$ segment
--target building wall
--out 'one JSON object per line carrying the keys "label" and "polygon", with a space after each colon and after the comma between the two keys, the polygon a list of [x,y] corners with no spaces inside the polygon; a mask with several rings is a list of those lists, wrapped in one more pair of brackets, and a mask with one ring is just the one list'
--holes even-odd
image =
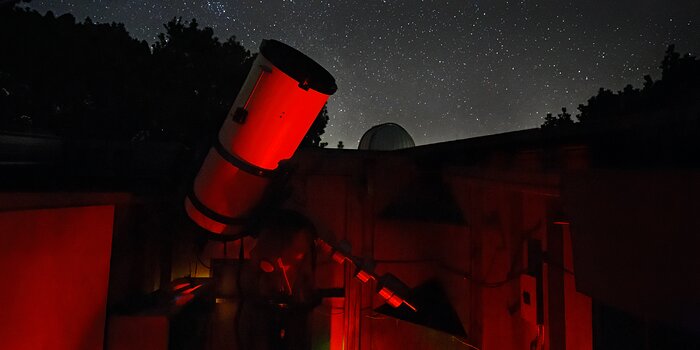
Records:
{"label": "building wall", "polygon": [[13,282],[0,289],[0,308],[5,310],[0,318],[0,332],[4,349],[101,349],[110,312],[123,307],[130,300],[152,292],[160,287],[161,280],[169,284],[169,237],[173,234],[170,210],[165,209],[160,197],[137,197],[132,194],[112,192],[65,192],[46,191],[42,192],[0,192],[0,261],[5,266],[14,266],[8,273],[8,280]]}
{"label": "building wall", "polygon": [[[7,210],[0,212],[0,263],[4,268],[5,285],[0,289],[0,336],[2,347],[9,349],[102,349],[103,343],[114,213],[114,207],[109,205],[23,210]],[[15,196],[20,202],[22,198]]]}
{"label": "building wall", "polygon": [[[365,156],[336,160],[342,167],[335,166],[320,158],[306,157],[295,177],[295,196],[304,200],[291,201],[291,206],[306,212],[328,234],[351,243],[354,255],[372,258],[376,263],[376,272],[380,275],[390,272],[412,287],[436,278],[442,285],[468,336],[463,339],[376,313],[374,309],[383,304],[372,281],[365,284],[353,277],[354,271],[349,267],[319,273],[319,283],[323,286],[345,286],[345,297],[337,302],[329,322],[334,330],[330,336],[331,349],[466,349],[472,346],[483,349],[591,349],[591,300],[575,290],[569,234],[553,224],[559,209],[558,176],[544,170],[539,154],[530,152],[509,160],[505,166],[498,158],[488,167],[422,167],[413,159],[399,155]],[[384,214],[386,208],[412,190],[412,183],[424,176],[436,177],[446,184],[465,222],[457,223],[440,220],[401,218],[386,218]],[[544,251],[566,260],[544,262],[541,280],[542,308],[539,323],[535,305],[521,307],[521,292],[530,290],[533,303],[536,299],[535,277],[527,277],[527,247],[530,240],[540,242]],[[327,260],[321,260],[320,272],[335,265]],[[553,236],[558,239],[556,246],[549,247],[548,242]]]}

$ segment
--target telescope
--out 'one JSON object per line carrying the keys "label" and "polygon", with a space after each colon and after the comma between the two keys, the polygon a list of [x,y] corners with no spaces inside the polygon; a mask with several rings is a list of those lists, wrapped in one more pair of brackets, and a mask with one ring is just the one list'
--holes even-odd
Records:
{"label": "telescope", "polygon": [[297,50],[276,40],[263,40],[259,52],[245,81],[199,171],[194,180],[194,184],[185,201],[185,208],[188,215],[198,226],[216,235],[237,237],[255,208],[260,202],[271,178],[279,168],[279,162],[291,158],[329,97],[337,90],[335,80],[329,72],[313,60]]}
{"label": "telescope", "polygon": [[[329,72],[310,58],[292,47],[275,40],[264,40],[247,78],[225,120],[214,144],[209,151],[185,201],[185,208],[189,218],[202,228],[223,240],[234,240],[242,237],[244,228],[262,200],[272,178],[278,170],[280,161],[291,158],[329,97],[337,90],[335,80]],[[318,238],[315,243],[325,251],[330,252],[335,261],[342,264],[347,261],[357,269],[360,280],[366,282],[371,279],[378,282],[379,292],[393,308],[404,304],[416,310],[405,298],[409,288],[391,274],[379,276],[365,266],[361,259],[350,254],[349,247],[343,250],[343,245],[329,242]],[[268,273],[274,270],[273,264],[265,260],[260,268]],[[262,246],[278,245],[268,240],[257,243]]]}

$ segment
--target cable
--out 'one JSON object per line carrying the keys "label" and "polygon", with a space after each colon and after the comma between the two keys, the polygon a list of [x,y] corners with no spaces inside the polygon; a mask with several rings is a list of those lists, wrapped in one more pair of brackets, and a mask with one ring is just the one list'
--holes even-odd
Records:
{"label": "cable", "polygon": [[502,286],[510,282],[519,278],[521,274],[525,272],[525,270],[518,271],[517,273],[511,273],[509,276],[502,280],[493,282],[488,282],[484,280],[479,280],[474,278],[471,274],[449,266],[445,264],[440,263],[439,266],[446,271],[462,277],[486,288],[497,288]]}
{"label": "cable", "polygon": [[454,336],[452,336],[452,339],[455,340],[460,343],[467,346],[468,347],[477,350],[481,350],[481,349],[475,346],[465,342],[458,338]]}
{"label": "cable", "polygon": [[[210,266],[205,264],[201,259],[201,257],[198,253],[197,255],[196,254],[197,258],[197,259],[200,264],[204,267],[210,270],[211,270],[211,268]],[[196,266],[195,264],[195,270],[196,268],[197,264]],[[196,272],[195,273],[196,275]]]}
{"label": "cable", "polygon": [[386,316],[379,316],[369,315],[365,315],[364,317],[375,320],[379,320],[390,319],[390,317]]}

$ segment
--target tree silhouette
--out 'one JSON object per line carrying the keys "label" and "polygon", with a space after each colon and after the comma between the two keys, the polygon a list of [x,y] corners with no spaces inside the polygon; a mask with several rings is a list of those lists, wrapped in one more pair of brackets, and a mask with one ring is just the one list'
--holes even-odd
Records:
{"label": "tree silhouette", "polygon": [[571,114],[567,112],[566,108],[562,107],[562,113],[559,113],[555,118],[551,113],[547,113],[544,124],[541,126],[544,128],[551,128],[556,127],[569,126],[575,124],[571,117]]}
{"label": "tree silhouette", "polygon": [[[0,5],[0,126],[0,130],[51,133],[70,138],[94,138],[138,141],[159,140],[179,142],[192,147],[209,142],[220,126],[246,77],[254,57],[233,36],[221,43],[209,27],[201,28],[195,19],[187,22],[178,17],[165,24],[164,30],[152,46],[130,37],[123,24],[98,24],[88,18],[80,24],[70,13],[57,17],[49,11],[44,15],[16,6],[17,0]],[[305,145],[318,146],[328,120],[327,109],[323,108],[305,139]]]}
{"label": "tree silhouette", "polygon": [[300,146],[303,147],[324,147],[328,144],[322,145],[321,136],[324,132],[325,128],[328,124],[329,118],[326,105],[325,104],[315,119],[309,130],[303,139]]}
{"label": "tree silhouette", "polygon": [[[2,54],[0,58],[0,127],[4,129],[41,132],[51,132],[68,136],[99,137],[107,138],[128,136],[138,120],[144,117],[145,109],[136,101],[148,99],[143,90],[144,75],[147,71],[145,64],[150,54],[147,44],[131,38],[121,24],[95,24],[88,20],[83,23],[76,23],[72,15],[55,16],[49,11],[44,17],[34,11],[18,8],[1,7],[0,12],[0,42]],[[24,119],[32,123],[16,123]]]}
{"label": "tree silhouette", "polygon": [[154,138],[179,141],[188,144],[193,144],[214,134],[220,126],[244,81],[252,61],[250,53],[233,37],[222,43],[214,36],[211,27],[200,28],[195,20],[184,23],[180,17],[168,22],[165,26],[166,32],[160,34],[152,49],[154,87],[151,92],[154,100],[151,123],[146,127]]}
{"label": "tree silhouette", "polygon": [[648,118],[653,115],[664,114],[667,120],[673,118],[680,119],[690,117],[697,117],[700,110],[700,61],[689,54],[681,55],[675,51],[675,47],[671,44],[667,49],[660,66],[663,75],[660,80],[654,81],[650,75],[645,75],[643,87],[639,89],[627,84],[622,91],[614,92],[608,89],[600,88],[597,94],[588,99],[587,103],[577,106],[580,113],[576,116],[580,123],[570,123],[563,114],[558,117],[554,117],[548,114],[542,127],[547,128],[569,125],[606,125],[629,119]]}

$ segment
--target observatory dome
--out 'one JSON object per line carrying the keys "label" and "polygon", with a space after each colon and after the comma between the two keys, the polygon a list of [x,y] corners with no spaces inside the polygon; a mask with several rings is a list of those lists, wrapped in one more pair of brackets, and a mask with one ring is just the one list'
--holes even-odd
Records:
{"label": "observatory dome", "polygon": [[396,123],[384,123],[370,128],[361,138],[358,149],[363,150],[381,150],[386,151],[407,148],[415,146],[415,142],[406,130]]}

